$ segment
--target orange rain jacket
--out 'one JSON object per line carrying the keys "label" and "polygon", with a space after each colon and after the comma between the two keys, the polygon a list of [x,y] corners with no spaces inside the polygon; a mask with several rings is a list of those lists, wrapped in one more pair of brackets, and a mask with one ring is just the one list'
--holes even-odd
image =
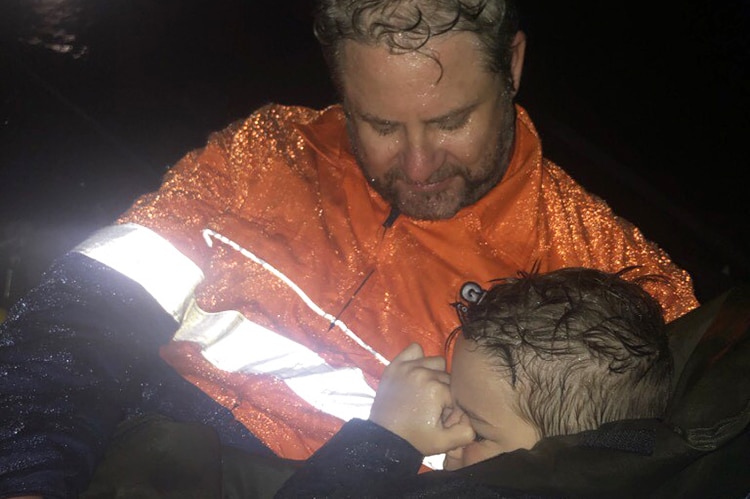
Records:
{"label": "orange rain jacket", "polygon": [[[614,272],[632,264],[644,266],[638,273],[662,274],[669,282],[649,284],[648,291],[662,303],[666,320],[677,318],[698,305],[689,275],[624,219],[615,216],[605,202],[585,190],[556,165],[543,158],[539,137],[526,111],[517,106],[516,142],[511,163],[502,181],[481,200],[448,220],[422,221],[400,216],[387,225],[390,208],[369,186],[351,154],[342,109],[337,105],[321,111],[269,104],[245,120],[211,136],[206,146],[186,156],[168,172],[161,189],[143,197],[119,220],[147,226],[162,235],[202,269],[206,277],[195,292],[198,305],[209,313],[235,309],[247,318],[310,348],[334,367],[353,366],[360,368],[374,389],[385,365],[357,342],[300,302],[299,298],[264,267],[236,250],[244,247],[292,280],[315,304],[339,318],[371,348],[389,360],[413,341],[422,344],[426,355],[443,355],[446,336],[459,324],[454,307],[462,284],[472,280],[485,287],[494,278],[510,276],[538,265],[540,271],[570,266],[588,266]],[[162,350],[162,356],[183,375],[221,403],[280,456],[305,459],[340,428],[342,420],[311,407],[275,377],[219,370],[201,356],[201,344],[176,340]],[[208,247],[202,235],[205,228],[236,242],[236,247],[218,243]]]}

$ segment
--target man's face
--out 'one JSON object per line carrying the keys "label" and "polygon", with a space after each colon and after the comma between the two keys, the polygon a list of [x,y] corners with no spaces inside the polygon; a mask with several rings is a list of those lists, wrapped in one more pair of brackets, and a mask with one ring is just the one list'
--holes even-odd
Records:
{"label": "man's face", "polygon": [[497,361],[476,346],[475,342],[459,336],[456,342],[452,359],[451,380],[451,393],[455,410],[460,411],[468,420],[477,435],[475,441],[464,447],[447,452],[443,468],[450,470],[462,468],[487,459],[502,453],[524,448],[529,449],[540,439],[535,427],[518,414],[518,393],[511,386],[503,370],[498,370]]}
{"label": "man's face", "polygon": [[382,46],[371,46],[351,41],[344,42],[341,53],[341,79],[352,145],[360,166],[373,187],[382,197],[406,215],[420,219],[443,219],[452,217],[460,208],[474,203],[489,191],[501,178],[507,167],[514,137],[515,115],[511,92],[500,75],[486,70],[478,39],[473,34],[460,32],[431,39],[419,53],[392,54]]}

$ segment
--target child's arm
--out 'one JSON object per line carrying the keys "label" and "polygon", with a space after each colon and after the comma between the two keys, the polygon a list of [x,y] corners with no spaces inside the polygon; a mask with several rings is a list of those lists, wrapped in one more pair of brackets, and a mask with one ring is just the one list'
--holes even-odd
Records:
{"label": "child's arm", "polygon": [[306,497],[421,497],[433,499],[454,498],[459,494],[466,497],[481,498],[499,497],[497,490],[451,472],[418,473],[424,456],[440,453],[468,443],[474,438],[474,433],[465,416],[453,409],[450,395],[449,376],[445,371],[445,360],[441,357],[425,357],[420,346],[414,343],[396,356],[386,369],[379,385],[369,421],[354,419],[348,422],[295,473],[276,494],[275,499]]}
{"label": "child's arm", "polygon": [[380,382],[369,419],[409,442],[424,456],[438,454],[470,443],[475,437],[474,432],[467,419],[459,409],[453,407],[450,390],[450,376],[445,370],[446,365],[444,357],[425,357],[421,346],[415,343],[402,351],[385,370]]}

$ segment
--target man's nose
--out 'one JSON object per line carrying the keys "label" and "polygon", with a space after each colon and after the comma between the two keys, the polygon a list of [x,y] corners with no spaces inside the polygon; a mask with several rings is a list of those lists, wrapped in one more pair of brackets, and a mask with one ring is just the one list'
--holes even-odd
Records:
{"label": "man's nose", "polygon": [[431,137],[427,134],[423,132],[418,134],[410,134],[407,139],[403,156],[402,170],[408,180],[415,183],[425,183],[430,182],[432,176],[442,163],[442,155],[438,144],[435,144]]}

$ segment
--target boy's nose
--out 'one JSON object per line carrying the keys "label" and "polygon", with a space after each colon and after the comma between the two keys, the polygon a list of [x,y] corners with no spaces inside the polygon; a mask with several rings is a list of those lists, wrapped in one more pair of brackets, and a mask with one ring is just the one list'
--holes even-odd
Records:
{"label": "boy's nose", "polygon": [[450,471],[454,470],[459,469],[463,466],[463,457],[464,447],[460,447],[446,452],[443,465],[443,469]]}

